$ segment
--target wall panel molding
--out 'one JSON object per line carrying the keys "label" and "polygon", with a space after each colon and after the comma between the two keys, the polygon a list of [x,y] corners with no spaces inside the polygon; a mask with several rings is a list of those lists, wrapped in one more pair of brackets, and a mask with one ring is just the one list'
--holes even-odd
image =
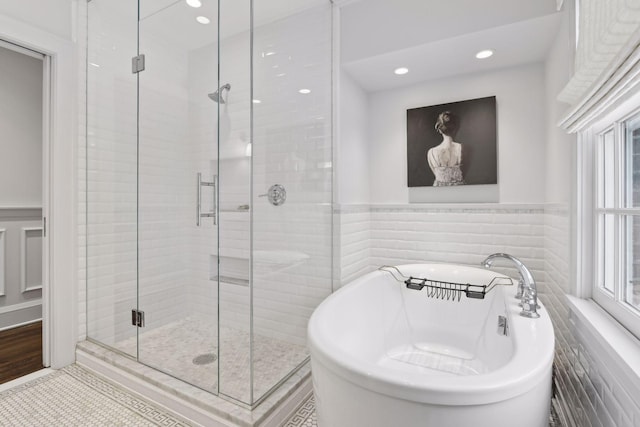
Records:
{"label": "wall panel molding", "polygon": [[42,207],[24,206],[0,206],[0,220],[29,219],[37,219],[42,218]]}
{"label": "wall panel molding", "polygon": [[[20,254],[21,274],[21,289],[22,293],[42,289],[42,247],[43,227],[21,227],[21,250]],[[38,248],[33,247],[37,244]]]}
{"label": "wall panel molding", "polygon": [[29,301],[8,306],[4,307],[0,307],[0,315],[14,312],[34,307],[40,306],[42,303],[42,299],[36,299],[38,300]]}
{"label": "wall panel molding", "polygon": [[5,238],[6,230],[5,228],[0,228],[0,297],[5,295],[5,290],[6,270],[5,266],[6,240]]}

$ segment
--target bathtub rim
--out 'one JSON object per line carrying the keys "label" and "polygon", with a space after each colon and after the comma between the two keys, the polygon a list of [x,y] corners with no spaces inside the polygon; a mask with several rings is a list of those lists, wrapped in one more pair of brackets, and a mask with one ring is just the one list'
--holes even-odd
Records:
{"label": "bathtub rim", "polygon": [[[505,298],[511,331],[514,341],[514,355],[505,365],[488,373],[472,376],[449,376],[443,377],[446,381],[433,381],[437,376],[412,376],[408,373],[378,366],[374,361],[363,361],[344,351],[327,337],[320,333],[321,329],[319,325],[323,315],[330,313],[332,302],[346,293],[354,292],[360,286],[365,286],[366,282],[387,273],[380,271],[374,271],[356,279],[332,294],[320,304],[311,316],[308,327],[308,344],[313,365],[328,369],[341,378],[366,389],[392,397],[422,403],[445,405],[473,405],[495,403],[523,394],[535,387],[543,381],[547,381],[552,368],[555,345],[554,332],[548,312],[543,304],[539,306],[540,319],[529,319],[519,315],[521,309],[514,298],[507,294]],[[448,265],[457,267],[480,268],[465,265],[434,263],[405,264],[397,267],[439,266]],[[311,375],[321,375],[317,368]]]}

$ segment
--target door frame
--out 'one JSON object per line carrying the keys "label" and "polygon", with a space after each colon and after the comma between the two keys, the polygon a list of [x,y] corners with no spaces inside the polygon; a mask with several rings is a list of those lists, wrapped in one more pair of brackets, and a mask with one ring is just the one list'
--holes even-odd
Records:
{"label": "door frame", "polygon": [[42,291],[43,349],[43,365],[58,369],[75,361],[75,345],[77,341],[78,297],[77,264],[77,181],[77,110],[77,45],[71,41],[0,13],[0,39],[45,55],[43,99],[46,103],[43,113],[43,181],[43,217],[47,217],[47,232],[43,239],[43,287]]}

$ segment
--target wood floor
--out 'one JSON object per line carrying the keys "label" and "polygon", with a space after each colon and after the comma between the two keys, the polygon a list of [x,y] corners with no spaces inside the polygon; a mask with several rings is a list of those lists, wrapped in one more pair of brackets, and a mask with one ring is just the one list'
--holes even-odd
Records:
{"label": "wood floor", "polygon": [[37,322],[28,325],[0,332],[0,384],[12,380],[43,368],[42,363],[42,322]]}

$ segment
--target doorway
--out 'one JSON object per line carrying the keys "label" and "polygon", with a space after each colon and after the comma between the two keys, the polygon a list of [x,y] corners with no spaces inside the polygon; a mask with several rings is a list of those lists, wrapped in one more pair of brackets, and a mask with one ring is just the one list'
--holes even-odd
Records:
{"label": "doorway", "polygon": [[43,288],[46,283],[46,203],[48,134],[47,130],[49,89],[48,57],[40,53],[8,42],[0,40],[0,384],[43,368],[46,364],[43,349]]}

